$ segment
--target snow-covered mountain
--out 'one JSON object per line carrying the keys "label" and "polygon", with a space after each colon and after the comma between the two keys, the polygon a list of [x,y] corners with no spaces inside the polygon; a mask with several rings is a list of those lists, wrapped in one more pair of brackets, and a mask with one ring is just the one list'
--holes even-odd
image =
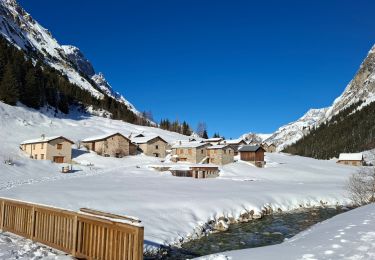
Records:
{"label": "snow-covered mountain", "polygon": [[364,106],[375,101],[375,44],[369,52],[354,77],[349,83],[342,94],[336,99],[330,107],[318,109],[310,109],[306,114],[296,121],[281,127],[266,140],[268,142],[272,142],[276,144],[278,150],[281,150],[287,146],[301,139],[304,135],[308,134],[310,129],[317,126],[326,121],[344,109],[360,101],[364,102],[356,109],[360,109]]}
{"label": "snow-covered mountain", "polygon": [[266,139],[266,142],[273,143],[277,146],[277,150],[282,150],[287,146],[297,141],[309,132],[311,128],[315,126],[320,124],[325,117],[327,112],[328,108],[324,108],[320,109],[310,109],[307,113],[297,120],[281,127],[274,133],[270,137]]}
{"label": "snow-covered mountain", "polygon": [[69,81],[90,92],[94,96],[101,99],[105,94],[125,104],[135,113],[140,115],[136,108],[120,94],[112,89],[101,73],[96,73],[94,67],[77,47],[69,45],[60,45],[48,30],[44,28],[36,21],[18,4],[16,0],[0,0],[0,34],[20,49],[37,51],[47,64],[60,71],[68,77]]}

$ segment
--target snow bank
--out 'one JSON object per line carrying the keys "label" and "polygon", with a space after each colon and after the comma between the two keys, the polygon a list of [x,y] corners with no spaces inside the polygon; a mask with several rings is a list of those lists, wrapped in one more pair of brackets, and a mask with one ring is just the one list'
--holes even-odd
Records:
{"label": "snow bank", "polygon": [[358,260],[365,259],[375,259],[375,204],[371,204],[336,216],[333,218],[318,224],[288,240],[281,244],[270,246],[242,250],[225,252],[221,254],[212,255],[199,258],[201,260],[215,260],[228,259],[237,260],[260,259],[264,260],[285,259],[303,259],[307,260],[320,259],[354,259]]}

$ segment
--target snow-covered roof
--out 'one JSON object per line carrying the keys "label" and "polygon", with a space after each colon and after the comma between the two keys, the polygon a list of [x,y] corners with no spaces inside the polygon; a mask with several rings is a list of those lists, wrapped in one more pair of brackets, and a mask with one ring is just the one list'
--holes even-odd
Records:
{"label": "snow-covered roof", "polygon": [[200,147],[209,145],[209,144],[198,142],[179,142],[175,144],[172,146],[172,150],[174,148],[198,148]]}
{"label": "snow-covered roof", "polygon": [[190,168],[196,168],[200,167],[209,168],[218,168],[218,166],[217,165],[209,164],[176,164],[172,166],[171,167],[169,170],[180,170],[187,171],[192,169]]}
{"label": "snow-covered roof", "polygon": [[83,139],[82,142],[89,142],[103,140],[115,135],[119,134],[120,135],[127,139],[129,139],[123,135],[122,134],[117,132],[118,133],[113,133],[100,135],[87,138]]}
{"label": "snow-covered roof", "polygon": [[208,138],[210,139],[205,139],[204,142],[219,142],[223,140],[223,138]]}
{"label": "snow-covered roof", "polygon": [[47,142],[60,138],[62,138],[73,144],[74,142],[62,136],[52,136],[50,137],[42,137],[35,139],[26,140],[21,143],[22,144],[28,144],[39,143],[43,143]]}
{"label": "snow-covered roof", "polygon": [[140,144],[146,143],[156,138],[160,138],[162,140],[166,143],[167,143],[164,139],[159,136],[155,135],[151,135],[149,136],[137,137],[131,138],[131,140],[133,143]]}
{"label": "snow-covered roof", "polygon": [[220,145],[213,145],[209,147],[206,148],[208,149],[222,149],[228,147],[228,145],[224,144]]}
{"label": "snow-covered roof", "polygon": [[363,154],[361,153],[341,153],[339,156],[339,161],[362,161],[363,159]]}
{"label": "snow-covered roof", "polygon": [[224,144],[239,144],[241,142],[245,142],[246,144],[245,140],[242,139],[242,138],[238,138],[236,139],[224,140],[221,142],[219,143]]}

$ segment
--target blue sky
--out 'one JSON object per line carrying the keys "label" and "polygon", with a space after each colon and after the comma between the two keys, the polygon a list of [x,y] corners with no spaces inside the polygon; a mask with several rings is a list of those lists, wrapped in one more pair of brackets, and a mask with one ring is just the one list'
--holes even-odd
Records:
{"label": "blue sky", "polygon": [[279,126],[297,119],[309,109],[327,106],[342,92],[375,41],[375,19],[373,13],[375,1],[322,0],[318,1],[250,1],[154,0],[107,1],[45,0],[34,1],[19,0],[22,6],[45,27],[49,29],[61,44],[71,44],[80,48],[97,70],[103,72],[108,81],[140,110],[151,110],[156,120],[163,118],[186,120],[195,128],[199,121],[205,121],[210,135],[217,131],[224,136],[234,138],[248,131],[267,133],[275,131]]}

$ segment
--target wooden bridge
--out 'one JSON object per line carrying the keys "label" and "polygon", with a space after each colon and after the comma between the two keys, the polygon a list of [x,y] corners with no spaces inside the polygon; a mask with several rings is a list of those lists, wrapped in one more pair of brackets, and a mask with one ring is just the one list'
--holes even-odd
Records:
{"label": "wooden bridge", "polygon": [[90,209],[81,209],[81,212],[76,212],[45,206],[2,198],[0,198],[1,213],[0,218],[0,230],[10,232],[16,234],[59,250],[78,258],[85,259],[112,260],[143,260],[144,229],[139,220],[128,217],[121,216]]}

